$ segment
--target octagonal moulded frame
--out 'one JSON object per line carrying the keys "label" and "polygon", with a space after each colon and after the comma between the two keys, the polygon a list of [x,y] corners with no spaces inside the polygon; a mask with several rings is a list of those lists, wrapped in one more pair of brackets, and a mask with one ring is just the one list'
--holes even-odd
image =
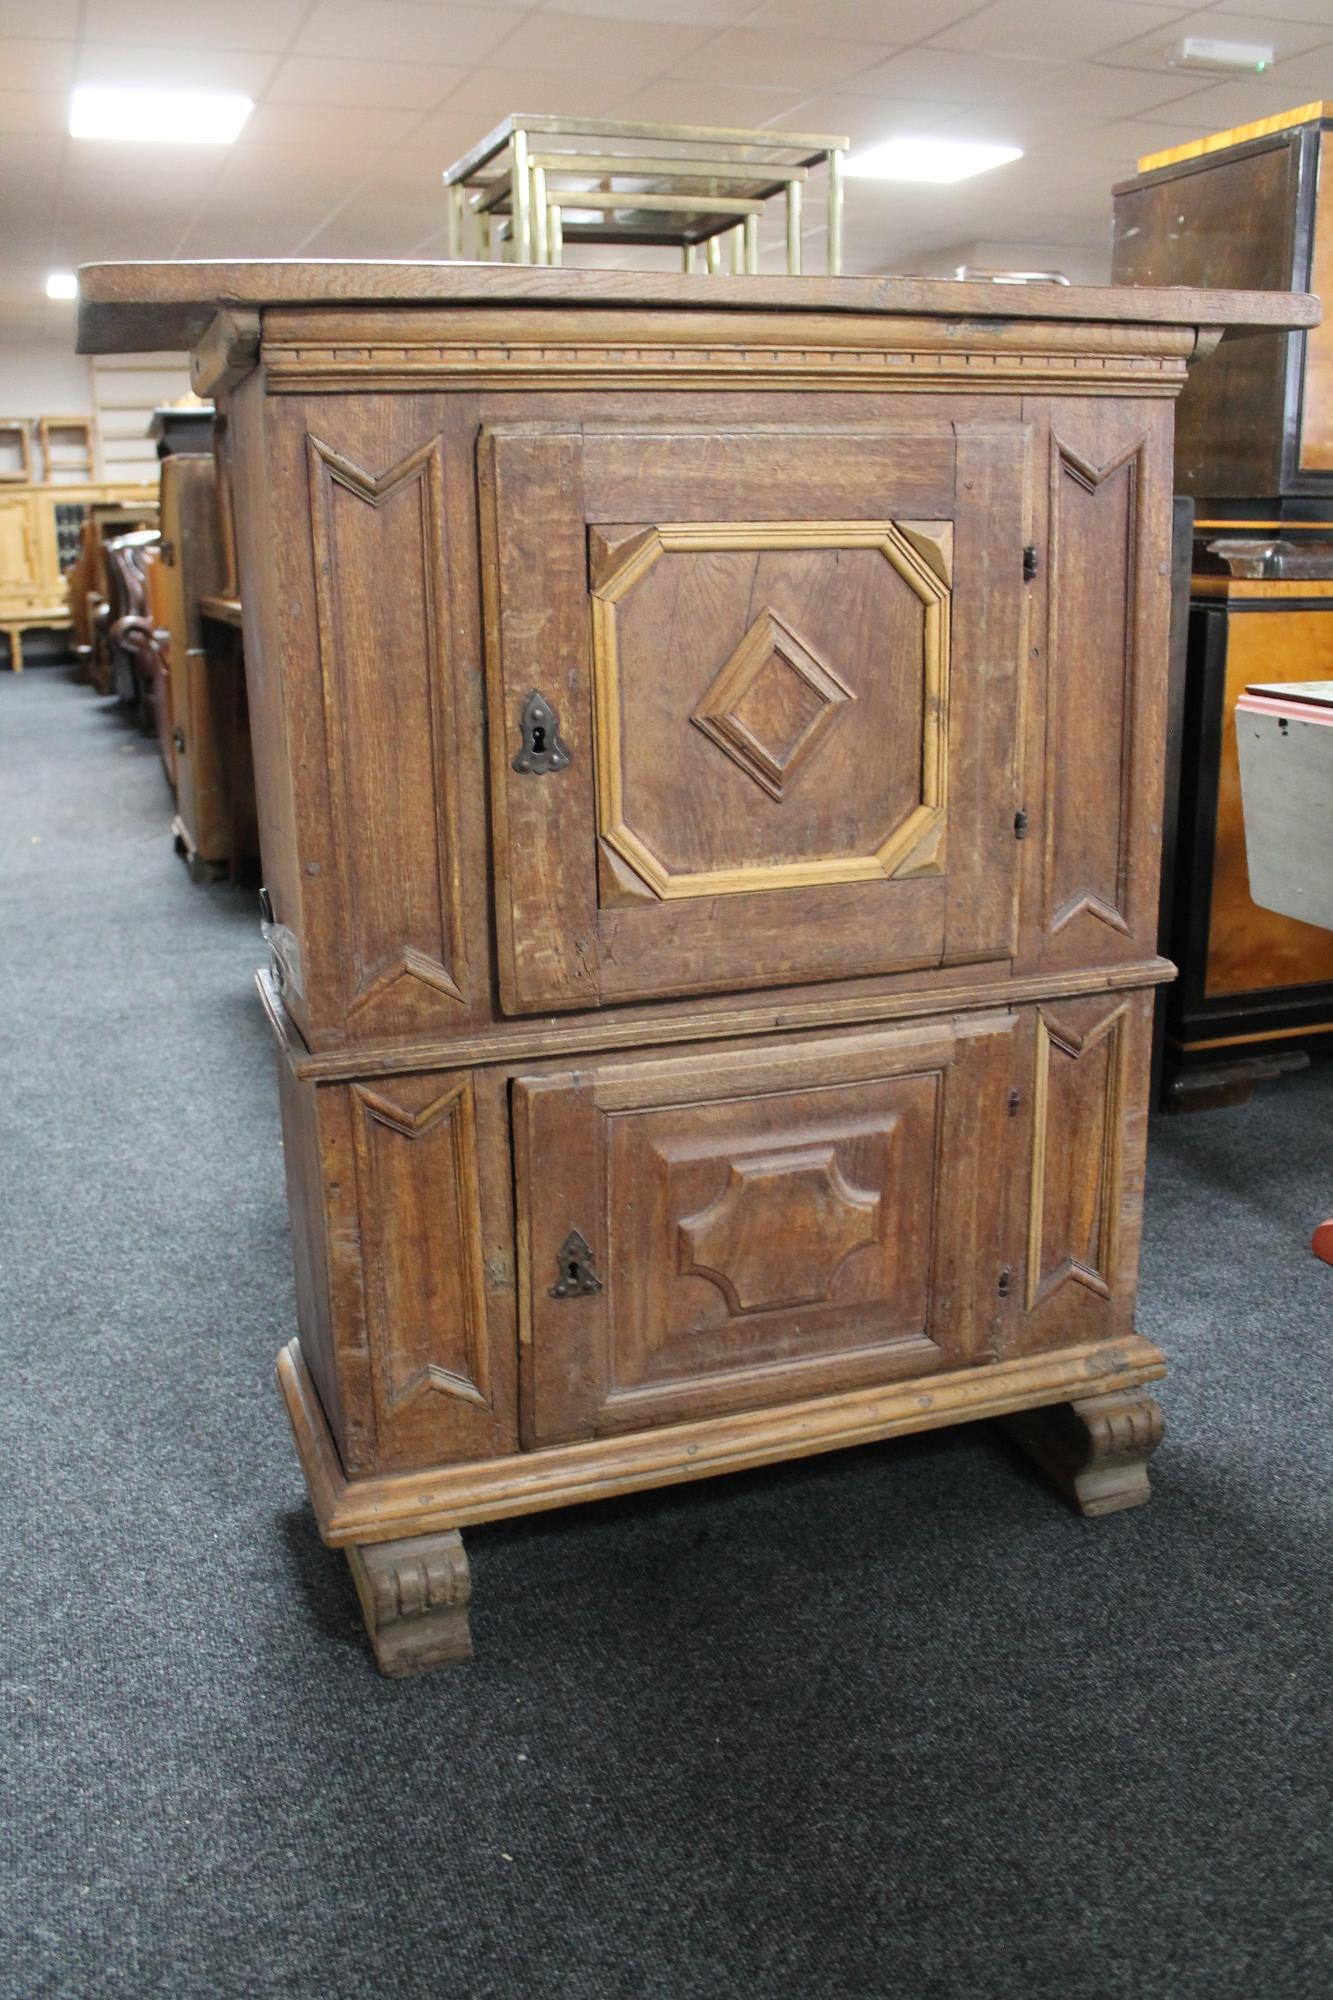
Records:
{"label": "octagonal moulded frame", "polygon": [[[598,832],[604,842],[657,896],[665,900],[882,879],[934,865],[945,808],[948,722],[950,523],[895,522],[659,522],[627,543],[619,563],[592,588],[594,735]],[[924,609],[922,660],[922,748],[919,802],[877,848],[868,853],[692,872],[673,872],[626,821],[620,739],[620,676],[616,608],[664,554],[799,550],[877,550],[920,600]],[[928,842],[929,856],[917,854]]]}

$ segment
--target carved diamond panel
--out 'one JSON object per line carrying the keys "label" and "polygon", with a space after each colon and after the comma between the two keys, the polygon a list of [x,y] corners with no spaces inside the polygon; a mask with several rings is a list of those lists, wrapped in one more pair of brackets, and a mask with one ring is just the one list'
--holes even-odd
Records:
{"label": "carved diamond panel", "polygon": [[751,626],[690,719],[775,800],[783,799],[785,780],[806,757],[834,717],[839,706],[855,697],[838,677],[774,610],[766,608]]}
{"label": "carved diamond panel", "polygon": [[[952,548],[949,522],[741,522],[632,524],[591,531],[597,820],[602,856],[618,901],[641,891],[670,900],[872,881],[943,871],[949,696],[948,673]],[[692,732],[705,737],[773,803],[740,791]]]}

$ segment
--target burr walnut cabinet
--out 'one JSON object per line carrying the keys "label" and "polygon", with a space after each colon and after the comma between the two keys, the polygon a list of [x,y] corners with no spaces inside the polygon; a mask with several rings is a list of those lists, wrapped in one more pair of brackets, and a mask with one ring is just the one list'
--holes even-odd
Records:
{"label": "burr walnut cabinet", "polygon": [[460,266],[98,266],[80,278],[84,347],[193,345],[196,387],[227,400],[272,969],[260,982],[277,1044],[301,1328],[279,1373],[320,1532],[348,1552],[380,1665],[398,1673],[467,1655],[466,1525],[982,1417],[999,1417],[1088,1514],[1145,1499],[1162,1355],[1133,1328],[1152,992],[1171,970],[1155,953],[1174,395],[1226,324],[1311,325],[1311,299],[866,280],[721,279]]}

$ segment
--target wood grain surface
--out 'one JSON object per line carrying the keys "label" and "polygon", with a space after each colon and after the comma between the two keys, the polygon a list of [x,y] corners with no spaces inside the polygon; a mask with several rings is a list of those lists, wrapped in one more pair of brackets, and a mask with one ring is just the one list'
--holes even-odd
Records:
{"label": "wood grain surface", "polygon": [[90,264],[79,268],[79,353],[192,349],[220,306],[229,310],[315,303],[449,306],[498,302],[583,306],[628,304],[683,309],[723,305],[749,311],[918,313],[1003,320],[1129,321],[1135,324],[1309,326],[1319,323],[1319,302],[1313,296],[1146,286],[1141,290],[1033,285],[1017,287],[896,277],[801,278],[663,274],[450,263],[275,261]]}

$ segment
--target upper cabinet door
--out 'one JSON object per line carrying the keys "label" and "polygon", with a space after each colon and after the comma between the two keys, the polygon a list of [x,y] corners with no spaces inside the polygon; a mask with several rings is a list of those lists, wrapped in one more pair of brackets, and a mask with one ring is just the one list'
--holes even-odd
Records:
{"label": "upper cabinet door", "polygon": [[1005,957],[1014,949],[1016,708],[1021,656],[1027,433],[1019,423],[903,422],[892,427],[747,425],[731,431],[517,424],[488,427],[480,443],[501,994],[506,1011],[529,1012]]}

